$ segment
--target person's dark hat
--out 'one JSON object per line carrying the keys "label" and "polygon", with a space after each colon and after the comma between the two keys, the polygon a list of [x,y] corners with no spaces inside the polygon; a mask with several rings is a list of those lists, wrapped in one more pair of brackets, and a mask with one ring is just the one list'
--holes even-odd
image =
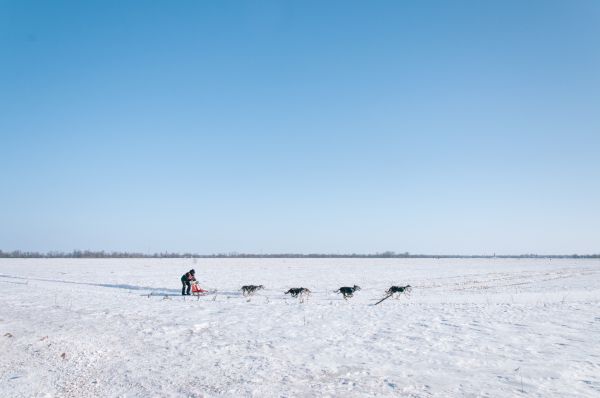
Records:
{"label": "person's dark hat", "polygon": [[195,270],[193,269],[191,269],[190,272],[191,274],[195,274]]}

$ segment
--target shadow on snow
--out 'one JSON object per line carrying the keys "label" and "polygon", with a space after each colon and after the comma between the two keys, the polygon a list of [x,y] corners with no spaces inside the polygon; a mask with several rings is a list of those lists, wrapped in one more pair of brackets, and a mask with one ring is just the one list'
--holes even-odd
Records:
{"label": "shadow on snow", "polygon": [[126,284],[118,284],[98,283],[86,282],[63,280],[41,278],[37,278],[25,277],[2,274],[0,274],[0,277],[30,281],[38,281],[70,284],[91,286],[111,288],[130,290],[136,290],[154,292],[158,294],[163,293],[167,294],[181,292],[181,289],[158,288],[154,287],[146,286],[141,286]]}

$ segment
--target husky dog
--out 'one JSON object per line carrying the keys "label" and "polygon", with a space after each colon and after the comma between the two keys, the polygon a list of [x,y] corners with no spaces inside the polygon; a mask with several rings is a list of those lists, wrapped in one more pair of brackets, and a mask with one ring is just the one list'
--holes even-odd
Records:
{"label": "husky dog", "polygon": [[347,299],[353,297],[354,292],[362,289],[359,286],[355,285],[352,287],[342,287],[335,291],[335,293],[340,293],[342,294],[344,299]]}
{"label": "husky dog", "polygon": [[254,295],[255,292],[259,290],[264,289],[264,286],[262,285],[244,285],[246,286],[242,286],[240,290],[242,291],[244,297],[245,296],[250,296]]}
{"label": "husky dog", "polygon": [[285,294],[290,294],[293,298],[299,297],[301,298],[305,296],[310,296],[311,292],[310,290],[306,288],[301,287],[299,288],[292,288],[288,290]]}
{"label": "husky dog", "polygon": [[397,293],[399,298],[400,294],[410,294],[410,293],[412,289],[410,285],[405,285],[407,286],[391,286],[386,292],[387,296],[388,295],[392,296]]}

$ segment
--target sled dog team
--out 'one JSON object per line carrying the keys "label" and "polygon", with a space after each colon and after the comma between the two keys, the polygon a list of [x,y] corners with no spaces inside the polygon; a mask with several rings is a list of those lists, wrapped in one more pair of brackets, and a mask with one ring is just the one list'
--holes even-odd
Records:
{"label": "sled dog team", "polygon": [[[182,295],[190,295],[193,288],[194,293],[205,293],[207,291],[200,288],[197,284],[195,276],[195,270],[191,269],[181,277],[182,287]],[[410,294],[412,289],[410,285],[404,286],[392,286],[385,291],[386,297],[392,297],[396,294],[398,298],[402,294]],[[289,294],[293,297],[302,299],[311,295],[311,291],[309,289],[302,287],[297,288],[292,288],[283,294]],[[342,294],[345,300],[352,297],[355,292],[361,290],[360,286],[355,285],[351,287],[341,287],[333,292],[335,293]],[[264,285],[243,285],[240,290],[244,296],[252,296],[259,290],[264,289]]]}

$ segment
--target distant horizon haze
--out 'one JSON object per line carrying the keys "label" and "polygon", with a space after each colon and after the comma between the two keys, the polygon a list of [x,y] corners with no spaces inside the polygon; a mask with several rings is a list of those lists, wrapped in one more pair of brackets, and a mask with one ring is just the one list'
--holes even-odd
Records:
{"label": "distant horizon haze", "polygon": [[234,251],[215,253],[198,253],[191,251],[176,252],[164,250],[159,252],[145,252],[100,250],[96,251],[84,250],[60,251],[56,250],[45,252],[14,250],[0,250],[0,258],[100,258],[219,258],[340,258],[463,258],[577,258],[600,259],[600,251],[593,253],[473,253],[469,254],[453,253],[417,253],[389,251],[370,253],[359,253],[355,252],[341,253],[320,253],[316,252],[296,253],[245,253]]}

